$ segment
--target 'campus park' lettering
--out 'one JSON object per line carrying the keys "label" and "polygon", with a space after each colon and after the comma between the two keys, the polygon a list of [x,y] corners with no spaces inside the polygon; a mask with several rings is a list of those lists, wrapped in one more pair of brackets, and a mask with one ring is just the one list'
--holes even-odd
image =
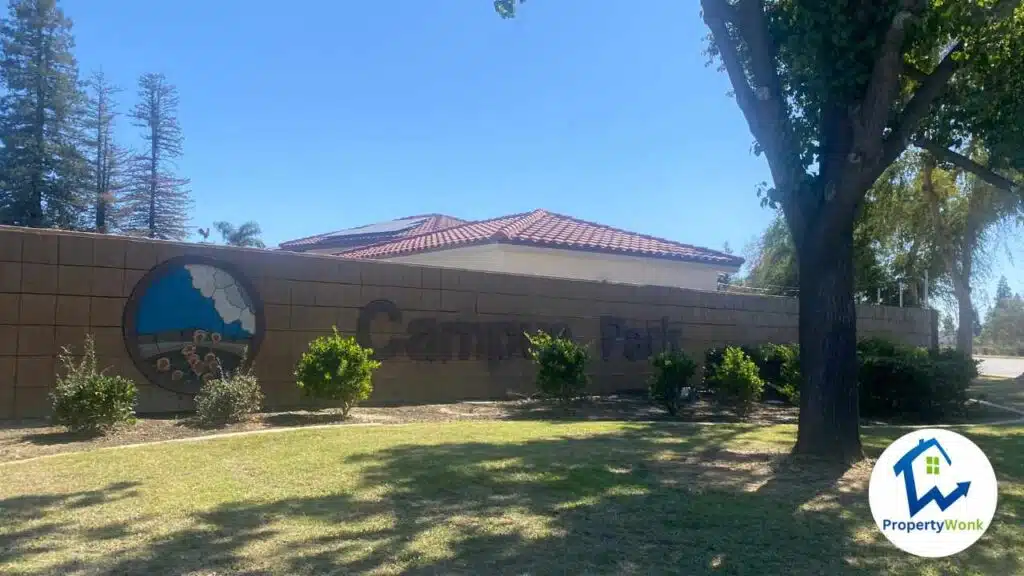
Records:
{"label": "'campus park' lettering", "polygon": [[[360,309],[357,324],[357,339],[360,345],[373,347],[377,358],[385,359],[404,354],[414,360],[433,361],[483,359],[494,361],[515,357],[526,357],[529,344],[523,333],[532,333],[539,330],[555,335],[572,336],[569,326],[563,322],[541,323],[503,321],[481,322],[464,320],[442,321],[432,318],[417,318],[404,323],[402,310],[393,302],[386,300],[374,300]],[[604,315],[600,320],[600,353],[603,360],[609,360],[618,355],[630,361],[646,361],[654,352],[670,348],[678,348],[682,334],[680,322],[670,322],[667,316],[656,322],[647,322],[643,328],[631,326],[623,319]],[[372,322],[382,317],[397,328],[405,323],[405,334],[390,337],[386,343],[374,342],[371,330]]]}

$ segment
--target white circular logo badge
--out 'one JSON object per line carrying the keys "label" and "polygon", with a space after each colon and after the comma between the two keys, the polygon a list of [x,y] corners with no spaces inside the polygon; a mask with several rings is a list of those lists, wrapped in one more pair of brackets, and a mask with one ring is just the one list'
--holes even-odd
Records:
{"label": "white circular logo badge", "polygon": [[987,530],[996,510],[998,489],[995,473],[988,459],[978,446],[964,436],[946,429],[920,429],[904,435],[889,446],[874,465],[869,486],[869,503],[876,524],[890,542],[905,552],[922,557],[937,558],[959,553],[974,544]]}

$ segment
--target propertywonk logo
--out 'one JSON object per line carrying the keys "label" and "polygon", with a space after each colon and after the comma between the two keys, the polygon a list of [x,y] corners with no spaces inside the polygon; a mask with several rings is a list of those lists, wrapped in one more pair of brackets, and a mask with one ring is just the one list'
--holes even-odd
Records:
{"label": "propertywonk logo", "polygon": [[908,433],[891,444],[874,465],[869,486],[869,503],[876,524],[889,541],[902,550],[918,556],[936,558],[956,554],[971,546],[982,536],[993,519],[997,503],[997,483],[994,471],[988,459],[978,446],[964,436],[946,429],[922,429]]}

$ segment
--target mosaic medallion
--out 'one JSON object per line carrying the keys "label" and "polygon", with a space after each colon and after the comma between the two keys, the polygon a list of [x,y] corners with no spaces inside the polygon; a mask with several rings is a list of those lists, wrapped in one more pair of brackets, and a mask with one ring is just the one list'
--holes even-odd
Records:
{"label": "mosaic medallion", "polygon": [[195,394],[204,382],[216,377],[224,371],[232,372],[255,357],[263,337],[264,323],[261,304],[251,284],[230,265],[205,257],[185,256],[165,261],[146,274],[135,286],[126,307],[123,325],[126,346],[135,364],[153,384],[177,393]]}

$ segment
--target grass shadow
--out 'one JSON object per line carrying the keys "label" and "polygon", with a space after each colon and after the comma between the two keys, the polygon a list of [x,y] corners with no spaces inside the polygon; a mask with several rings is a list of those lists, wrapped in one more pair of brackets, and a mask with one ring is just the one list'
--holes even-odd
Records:
{"label": "grass shadow", "polygon": [[[770,574],[903,575],[926,573],[959,574],[1024,574],[1019,519],[1024,512],[1024,492],[1002,494],[997,522],[977,545],[949,560],[914,559],[892,547],[873,527],[865,493],[870,462],[847,467],[772,451],[742,452],[735,442],[756,427],[712,427],[635,424],[615,433],[496,443],[472,442],[397,445],[332,461],[326,453],[322,465],[326,475],[347,472],[357,476],[354,489],[272,500],[237,501],[195,512],[193,526],[151,539],[97,566],[71,560],[54,570],[136,574],[190,573],[301,574]],[[980,435],[975,440],[992,457],[1002,481],[1024,482],[1024,465],[1019,461],[1024,435]],[[40,534],[29,534],[11,544],[16,553]],[[104,528],[95,537],[119,537],[117,527]],[[870,454],[888,440],[880,438],[871,440]],[[48,507],[71,504],[73,499],[45,503]],[[881,432],[899,436],[899,428]]]}
{"label": "grass shadow", "polygon": [[22,557],[48,551],[51,547],[37,543],[40,539],[51,534],[61,532],[65,527],[56,523],[45,522],[23,529],[19,525],[45,519],[48,513],[58,509],[77,511],[91,508],[98,505],[136,496],[139,482],[117,482],[100,489],[73,493],[21,496],[0,500],[0,563],[17,560]]}
{"label": "grass shadow", "polygon": [[759,403],[752,414],[746,418],[740,418],[730,409],[704,399],[682,405],[675,417],[643,395],[633,394],[621,395],[597,396],[576,400],[566,406],[553,400],[543,399],[531,399],[512,403],[507,407],[504,419],[511,420],[578,421],[671,422],[694,422],[778,424],[796,422],[796,408],[772,403]]}
{"label": "grass shadow", "polygon": [[346,423],[346,419],[342,415],[340,410],[325,409],[318,411],[285,412],[262,415],[262,421],[268,425],[280,427],[297,427],[315,425]]}
{"label": "grass shadow", "polygon": [[103,433],[97,432],[82,432],[60,431],[42,433],[26,434],[22,436],[23,440],[36,445],[49,446],[53,445],[92,441],[103,436]]}

